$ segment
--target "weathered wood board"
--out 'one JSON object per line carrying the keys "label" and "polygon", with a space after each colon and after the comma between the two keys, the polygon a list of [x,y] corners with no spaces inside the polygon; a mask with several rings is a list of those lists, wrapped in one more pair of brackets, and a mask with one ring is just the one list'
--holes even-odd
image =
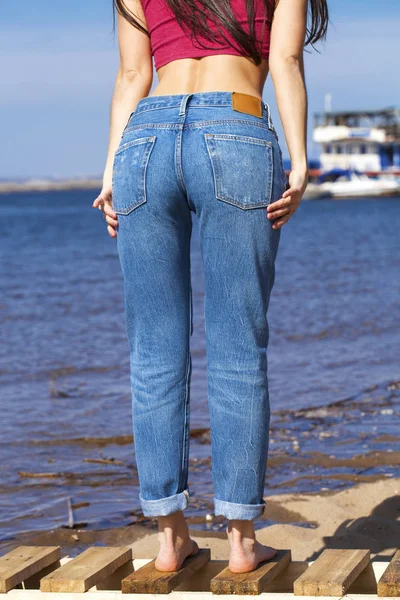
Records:
{"label": "weathered wood board", "polygon": [[313,596],[341,596],[345,594],[350,586],[370,562],[370,550],[362,549],[325,549],[322,553],[313,563],[298,579],[294,581],[294,595]]}
{"label": "weathered wood board", "polygon": [[291,560],[291,550],[279,550],[277,554],[271,559],[259,564],[255,570],[245,573],[234,573],[227,567],[212,579],[210,583],[210,589],[213,594],[232,594],[253,595],[260,594],[263,588],[273,580],[282,570],[288,566]]}
{"label": "weathered wood board", "polygon": [[24,580],[32,576],[60,559],[60,546],[20,546],[6,554],[0,558],[0,593],[6,593]]}
{"label": "weathered wood board", "polygon": [[[289,561],[286,567],[269,579],[263,580],[259,588],[260,600],[290,600],[293,596],[294,584],[300,580],[317,585],[318,589],[308,593],[307,600],[323,594],[336,600],[354,600],[356,594],[359,600],[377,600],[383,596],[400,598],[400,549],[391,559],[381,556],[369,562],[369,550],[326,550],[314,561]],[[12,600],[77,600],[83,598],[98,598],[102,600],[118,600],[121,596],[122,582],[146,567],[154,563],[154,559],[133,558],[129,547],[107,549],[113,552],[129,552],[128,560],[119,565],[109,554],[104,570],[98,561],[89,559],[89,563],[81,565],[80,582],[86,581],[80,591],[44,592],[40,589],[41,581],[61,570],[60,565],[64,568],[77,562],[85,553],[73,558],[66,556],[60,558],[60,546],[20,546],[0,558],[0,578],[5,591]],[[172,600],[205,600],[212,597],[211,581],[228,569],[228,560],[210,560],[210,549],[206,549],[208,556],[203,565],[187,569],[183,572],[163,573],[156,571],[157,577],[172,579],[164,587]],[[147,592],[126,592],[124,597],[160,599],[160,592]],[[255,596],[256,587],[248,593],[229,592],[218,596],[223,600],[233,595],[239,600]],[[85,579],[88,567],[96,573],[92,579]],[[91,551],[96,553],[105,547],[91,547]],[[317,565],[319,569],[313,574],[313,565]],[[324,566],[320,559],[325,554]],[[328,583],[331,589],[323,589]],[[67,581],[70,588],[71,576]],[[265,561],[264,566],[271,561]]]}
{"label": "weathered wood board", "polygon": [[385,596],[386,597],[400,597],[400,550],[397,551],[390,562],[388,566],[379,580],[377,586],[377,593],[379,597]]}
{"label": "weathered wood board", "polygon": [[156,569],[154,565],[156,558],[127,577],[123,579],[121,588],[123,594],[141,593],[142,594],[168,594],[184,580],[208,563],[211,556],[210,548],[201,548],[196,555],[186,558],[179,570],[164,573]]}
{"label": "weathered wood board", "polygon": [[129,547],[90,547],[79,555],[49,574],[42,578],[40,582],[40,589],[44,592],[85,592],[90,588],[104,579],[125,563],[132,560],[132,549]]}

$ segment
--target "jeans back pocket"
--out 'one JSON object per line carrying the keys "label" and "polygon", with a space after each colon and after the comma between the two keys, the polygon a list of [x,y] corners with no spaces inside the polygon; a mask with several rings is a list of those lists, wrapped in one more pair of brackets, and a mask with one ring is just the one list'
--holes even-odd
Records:
{"label": "jeans back pocket", "polygon": [[146,194],[146,173],[150,155],[155,143],[156,136],[149,136],[132,140],[128,142],[120,144],[114,156],[112,180],[112,207],[117,214],[126,215],[147,201]]}
{"label": "jeans back pocket", "polygon": [[266,207],[271,203],[273,190],[274,162],[272,141],[245,135],[204,133],[213,172],[216,198],[245,210],[262,207]]}

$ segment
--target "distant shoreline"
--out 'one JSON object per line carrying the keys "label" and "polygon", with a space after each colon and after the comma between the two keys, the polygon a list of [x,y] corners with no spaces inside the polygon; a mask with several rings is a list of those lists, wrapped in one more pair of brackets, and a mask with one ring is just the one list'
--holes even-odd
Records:
{"label": "distant shoreline", "polygon": [[[102,177],[94,178],[82,178],[84,177],[60,180],[33,178],[22,181],[12,181],[0,180],[0,195],[8,193],[22,192],[75,190],[96,189],[101,190],[103,183]],[[338,200],[340,196],[337,193],[332,195],[325,190],[322,194],[319,185],[316,181],[318,177],[321,173],[321,169],[309,169],[309,185],[303,197],[305,199],[313,199],[319,197],[332,197]],[[393,171],[389,173],[383,172],[365,172],[364,174],[370,177],[382,176],[383,175],[400,176],[400,172]],[[398,195],[398,190],[381,190],[376,192],[376,196]],[[361,189],[359,195],[353,192],[349,197],[364,197],[364,191]],[[290,171],[285,170],[287,177]]]}
{"label": "distant shoreline", "polygon": [[33,179],[21,182],[6,181],[0,182],[0,193],[39,191],[67,190],[80,189],[101,189],[102,185],[102,179],[81,179],[59,180],[47,180]]}

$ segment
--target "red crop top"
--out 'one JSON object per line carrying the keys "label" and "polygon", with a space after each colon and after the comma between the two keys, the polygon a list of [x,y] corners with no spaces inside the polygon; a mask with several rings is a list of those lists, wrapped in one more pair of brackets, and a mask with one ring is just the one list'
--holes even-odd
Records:
{"label": "red crop top", "polygon": [[[197,35],[197,39],[203,44],[212,49],[204,49],[196,45],[196,36],[193,42],[178,23],[171,9],[165,0],[142,0],[142,5],[146,20],[150,37],[151,48],[156,70],[173,60],[183,58],[196,58],[204,56],[220,54],[243,55],[243,51],[237,44],[227,30],[223,29],[225,35],[236,47],[229,46],[221,37],[219,43],[213,45],[211,41]],[[266,58],[269,52],[270,17],[266,14],[263,39],[261,39],[263,20],[264,0],[255,0],[255,14],[254,19],[256,37],[260,44],[262,56]],[[249,33],[247,14],[244,0],[231,0],[231,7],[237,19],[246,32]],[[208,20],[210,31],[218,37],[218,31],[213,22]]]}

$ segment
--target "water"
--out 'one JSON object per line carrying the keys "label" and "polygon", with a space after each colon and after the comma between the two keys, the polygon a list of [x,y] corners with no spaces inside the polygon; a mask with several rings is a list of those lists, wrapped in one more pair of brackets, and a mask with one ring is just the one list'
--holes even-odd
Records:
{"label": "water", "polygon": [[[123,285],[115,241],[107,235],[101,212],[91,208],[95,190],[2,195],[0,199],[1,255],[0,341],[1,437],[0,542],[20,532],[67,526],[72,511],[74,526],[90,528],[145,522],[137,502],[138,482],[133,449],[129,381],[129,360],[123,309]],[[305,201],[282,231],[269,314],[270,331],[269,374],[272,417],[270,456],[265,495],[290,491],[306,492],[338,488],[381,476],[400,476],[400,441],[397,425],[400,414],[400,337],[398,325],[400,313],[400,198]],[[191,504],[186,513],[200,527],[209,528],[203,517],[212,511],[212,493],[203,310],[203,277],[196,216],[194,220],[192,247],[192,280],[194,299],[194,313],[190,479]]]}

